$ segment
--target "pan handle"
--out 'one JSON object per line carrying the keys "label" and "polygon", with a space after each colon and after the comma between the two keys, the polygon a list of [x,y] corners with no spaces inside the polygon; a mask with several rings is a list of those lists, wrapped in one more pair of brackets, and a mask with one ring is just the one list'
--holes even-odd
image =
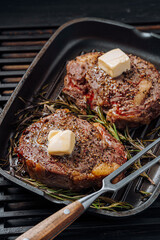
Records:
{"label": "pan handle", "polygon": [[16,240],[44,240],[53,239],[61,232],[66,228],[73,222],[84,212],[84,207],[78,200],[68,205],[52,215],[35,226],[17,238]]}

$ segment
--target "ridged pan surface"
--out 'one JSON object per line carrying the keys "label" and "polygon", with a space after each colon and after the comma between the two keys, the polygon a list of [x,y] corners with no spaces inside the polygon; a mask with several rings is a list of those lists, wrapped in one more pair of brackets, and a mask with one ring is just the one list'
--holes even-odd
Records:
{"label": "ridged pan surface", "polygon": [[[114,48],[121,48],[124,52],[133,54],[141,57],[146,60],[152,62],[160,71],[160,38],[158,35],[147,33],[142,33],[131,26],[116,22],[102,19],[85,18],[71,21],[65,24],[57,30],[45,45],[32,63],[20,82],[5,107],[0,117],[0,157],[4,159],[8,151],[9,140],[15,130],[13,123],[16,122],[16,113],[20,110],[26,108],[26,103],[20,100],[23,98],[27,102],[31,101],[44,85],[48,84],[50,89],[47,94],[48,99],[55,99],[59,94],[63,86],[63,79],[65,72],[65,67],[67,62],[84,52],[89,52],[95,49],[98,51],[107,51]],[[160,168],[159,164],[157,164],[149,170],[149,174],[155,183],[155,185],[153,185],[141,178],[138,178],[123,189],[111,197],[118,198],[122,201],[128,202],[134,206],[133,209],[120,212],[113,212],[104,210],[90,209],[91,212],[102,215],[120,217],[133,215],[140,212],[151,205],[160,193]],[[57,200],[47,195],[42,191],[12,176],[2,168],[0,168],[0,172],[3,176],[17,184],[48,199],[53,202],[68,204],[68,201],[63,201]],[[148,128],[155,127],[160,124],[160,119],[156,119],[151,124],[151,126],[144,126],[136,130],[134,134],[140,137],[144,135]],[[143,200],[141,195],[137,193],[139,187],[142,191],[153,193],[148,200],[144,201]],[[158,154],[157,149],[155,149],[157,155]]]}

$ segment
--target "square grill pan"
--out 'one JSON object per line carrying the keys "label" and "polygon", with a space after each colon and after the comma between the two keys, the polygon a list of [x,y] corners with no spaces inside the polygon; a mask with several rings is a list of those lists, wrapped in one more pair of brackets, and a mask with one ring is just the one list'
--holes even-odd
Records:
{"label": "square grill pan", "polygon": [[[38,94],[44,85],[48,84],[49,87],[46,96],[50,99],[56,99],[63,87],[63,80],[65,73],[66,62],[74,58],[84,52],[91,52],[94,48],[98,51],[107,51],[114,48],[121,48],[124,52],[133,54],[141,57],[146,60],[152,62],[160,71],[160,38],[158,35],[150,33],[141,33],[133,27],[128,25],[108,20],[89,18],[84,18],[71,21],[65,24],[56,31],[42,49],[36,57],[19,83],[9,100],[0,116],[0,158],[5,158],[7,154],[9,145],[9,140],[15,130],[13,123],[17,120],[15,114],[20,110],[25,108],[28,102],[33,100],[34,96]],[[128,202],[134,206],[134,209],[120,212],[112,212],[104,210],[92,209],[88,209],[93,213],[108,216],[121,217],[135,215],[151,205],[160,193],[160,165],[157,164],[149,170],[149,174],[155,183],[155,185],[151,185],[149,182],[145,181],[140,177],[136,179],[123,189],[113,194],[112,198],[118,201],[124,201]],[[17,184],[55,203],[67,204],[70,202],[57,200],[47,195],[41,190],[26,183],[9,174],[5,169],[0,168],[0,174]],[[160,119],[156,119],[149,125],[136,129],[132,132],[133,136],[138,136],[139,138],[143,138],[147,131],[160,125]],[[136,191],[141,190],[152,193],[151,197],[147,200],[142,200],[142,196]],[[154,149],[155,154],[159,154],[158,147]],[[20,98],[27,100],[25,104]],[[151,139],[156,136],[151,135]]]}

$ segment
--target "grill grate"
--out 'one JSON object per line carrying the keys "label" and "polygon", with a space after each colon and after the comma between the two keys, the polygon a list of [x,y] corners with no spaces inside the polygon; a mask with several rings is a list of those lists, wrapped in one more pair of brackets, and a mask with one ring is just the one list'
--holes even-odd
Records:
{"label": "grill grate", "polygon": [[53,28],[47,29],[28,29],[22,30],[24,29],[1,30],[0,33],[0,112],[2,109],[20,80],[34,58],[42,47],[53,33],[56,30]]}
{"label": "grill grate", "polygon": [[[28,67],[41,48],[56,29],[49,27],[50,28],[14,29],[0,29],[0,111],[1,111],[15,88]],[[94,217],[87,213],[61,234],[57,239],[71,239],[71,238],[92,240],[97,238],[97,234],[101,240],[106,238],[116,239],[125,238],[138,239],[142,239],[142,237],[146,239],[159,239],[160,235],[159,227],[160,223],[160,200],[157,200],[149,209],[137,216],[134,216],[128,219],[125,218],[121,219],[103,218],[98,216]],[[58,205],[58,206],[47,201],[38,196],[27,191],[0,177],[0,239],[5,240],[12,240],[25,231],[62,207]],[[138,26],[139,30],[152,31],[156,33],[160,33],[160,26],[155,27],[151,26]]]}

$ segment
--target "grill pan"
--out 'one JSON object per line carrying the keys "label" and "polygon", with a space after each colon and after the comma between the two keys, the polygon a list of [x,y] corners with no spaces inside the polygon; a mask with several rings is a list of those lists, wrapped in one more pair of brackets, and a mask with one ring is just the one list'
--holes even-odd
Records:
{"label": "grill pan", "polygon": [[[49,90],[47,93],[47,97],[54,100],[59,94],[63,86],[63,77],[65,73],[65,65],[67,61],[74,58],[82,52],[89,52],[95,49],[98,51],[107,51],[111,49],[119,47],[124,51],[141,57],[151,62],[160,70],[160,50],[159,46],[160,42],[160,38],[157,34],[143,33],[128,25],[107,20],[91,18],[84,18],[71,21],[65,24],[57,30],[45,45],[30,66],[10,98],[3,111],[0,117],[0,154],[1,158],[5,158],[7,154],[9,145],[9,140],[15,130],[13,123],[16,121],[16,113],[21,109],[25,109],[27,102],[32,101],[35,95],[39,93],[42,86],[48,84]],[[157,164],[149,170],[149,174],[155,183],[155,185],[151,185],[149,182],[145,181],[140,177],[135,180],[126,187],[113,195],[112,198],[121,201],[127,201],[135,207],[133,209],[121,212],[112,212],[104,210],[92,209],[88,209],[93,213],[108,216],[120,217],[133,215],[140,212],[151,205],[160,193],[160,168],[159,164]],[[55,203],[67,204],[70,202],[57,200],[46,194],[41,190],[26,183],[9,174],[5,169],[0,168],[0,173],[9,180]],[[156,119],[149,125],[134,130],[132,136],[142,138],[146,132],[160,125],[160,119]],[[152,193],[149,199],[144,201],[139,193],[136,192],[139,190]],[[27,99],[26,103],[22,102],[20,98]],[[156,148],[154,153],[159,154],[158,148]],[[151,139],[156,136],[151,135]]]}

